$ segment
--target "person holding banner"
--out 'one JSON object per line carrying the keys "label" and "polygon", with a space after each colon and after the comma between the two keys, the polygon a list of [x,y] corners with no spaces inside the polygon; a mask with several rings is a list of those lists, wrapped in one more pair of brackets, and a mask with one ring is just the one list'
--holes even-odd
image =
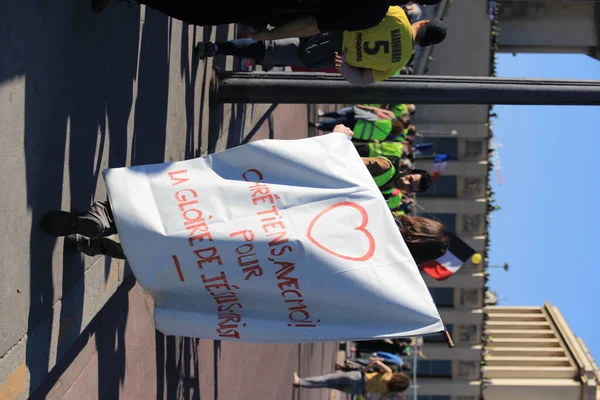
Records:
{"label": "person holding banner", "polygon": [[[120,259],[126,259],[121,244],[109,238],[117,233],[115,221],[109,201],[96,201],[87,212],[51,211],[44,216],[41,222],[41,227],[47,234],[57,237],[66,236],[67,246],[76,247],[78,251],[89,256],[104,255]],[[448,246],[448,240],[444,227],[436,221],[420,217],[401,216],[395,217],[398,228],[405,241],[410,252],[417,264],[436,259],[444,254]],[[407,192],[424,190],[429,186],[430,180],[429,174],[425,171],[419,170],[413,170],[408,173],[398,173],[391,161],[382,157],[374,159],[363,159],[365,165],[380,188],[389,185],[397,185]],[[353,136],[353,131],[345,126],[339,125],[334,128],[334,132],[344,133],[349,136]]]}
{"label": "person holding banner", "polygon": [[[127,259],[119,242],[108,238],[118,232],[109,201],[97,201],[85,213],[60,211],[52,211],[46,214],[42,220],[41,227],[48,235],[57,237],[66,236],[66,243],[68,247],[75,248],[80,252],[89,256],[105,255],[118,259]],[[417,264],[419,264],[436,259],[444,255],[448,246],[448,238],[444,227],[436,221],[426,218],[407,216],[395,216],[395,220],[411,254]]]}
{"label": "person holding banner", "polygon": [[[360,371],[338,372],[326,375],[300,378],[294,373],[293,382],[294,387],[310,388],[308,389],[322,388],[335,389],[348,394],[357,395],[372,393],[382,394],[382,399],[387,394],[392,394],[404,392],[410,387],[410,379],[405,373],[394,373],[393,370],[379,359],[376,359]],[[373,372],[366,372],[373,368],[377,370]]]}

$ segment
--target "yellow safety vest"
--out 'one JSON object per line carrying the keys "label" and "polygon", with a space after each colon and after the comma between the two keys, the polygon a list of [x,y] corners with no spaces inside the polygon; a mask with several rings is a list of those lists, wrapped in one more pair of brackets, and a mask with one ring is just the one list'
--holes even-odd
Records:
{"label": "yellow safety vest", "polygon": [[385,142],[373,143],[368,143],[369,151],[369,157],[386,156],[390,156],[401,157],[403,152],[403,144],[398,142],[384,141]]}

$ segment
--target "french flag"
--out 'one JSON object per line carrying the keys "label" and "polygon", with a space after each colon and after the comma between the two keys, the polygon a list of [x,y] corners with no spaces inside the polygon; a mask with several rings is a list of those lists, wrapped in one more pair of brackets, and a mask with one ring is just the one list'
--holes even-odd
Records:
{"label": "french flag", "polygon": [[413,156],[415,156],[419,155],[423,153],[430,148],[434,146],[434,144],[432,143],[422,143],[424,144],[419,144],[415,145],[415,148],[413,152]]}
{"label": "french flag", "polygon": [[451,159],[451,155],[447,154],[437,154],[434,160],[433,171],[432,177],[433,181],[437,180],[437,178],[441,175],[442,171],[446,168],[448,161],[449,160]]}
{"label": "french flag", "polygon": [[449,247],[447,252],[441,257],[436,260],[430,261],[420,265],[420,269],[428,275],[437,280],[446,280],[462,267],[463,264],[476,254],[476,251],[456,235],[450,232],[447,232],[449,239]]}

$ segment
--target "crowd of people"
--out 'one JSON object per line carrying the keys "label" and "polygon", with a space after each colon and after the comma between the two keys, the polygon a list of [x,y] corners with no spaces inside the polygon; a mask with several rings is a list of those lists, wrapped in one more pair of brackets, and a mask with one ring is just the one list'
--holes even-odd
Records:
{"label": "crowd of people", "polygon": [[353,131],[353,142],[359,154],[372,174],[394,216],[410,215],[414,204],[413,198],[407,195],[414,193],[421,193],[426,191],[432,183],[432,176],[429,172],[419,169],[412,169],[418,132],[416,126],[410,122],[416,111],[416,106],[412,104],[397,104],[393,105],[377,104],[366,104],[346,107],[334,112],[328,112],[318,111],[319,121],[315,122],[309,122],[310,126],[324,132],[331,132],[336,125],[340,124],[351,127]]}
{"label": "crowd of people", "polygon": [[[223,3],[208,4],[186,0],[136,0],[141,4],[189,24],[202,26],[235,23],[250,27],[249,37],[223,42],[201,42],[194,48],[198,59],[221,55],[230,55],[248,58],[264,65],[288,66],[313,71],[333,68],[352,84],[363,86],[384,80],[395,74],[406,73],[415,56],[415,47],[436,45],[446,38],[446,28],[441,20],[422,20],[422,6],[437,4],[440,0],[371,0],[367,6],[359,0],[262,0],[258,2],[235,0]],[[319,112],[319,120],[311,122],[312,127],[325,132],[341,132],[351,136],[356,149],[385,199],[407,246],[416,263],[421,264],[441,257],[448,249],[449,239],[443,226],[436,221],[410,215],[414,200],[408,195],[426,191],[433,181],[430,172],[412,168],[417,130],[410,122],[417,108],[412,104],[361,104],[340,109],[334,112]],[[357,346],[358,357],[338,367],[339,371],[331,375],[305,378],[294,376],[293,383],[297,387],[316,388],[332,388],[351,394],[377,393],[388,394],[403,392],[410,386],[407,367],[400,358],[405,342],[392,342],[392,351],[384,351],[386,342],[377,341],[367,350],[368,341]],[[104,254],[115,258],[126,259],[119,242],[108,238],[118,232],[109,201],[100,201],[93,204],[88,211],[51,211],[42,219],[42,229],[52,236],[63,236],[78,251],[90,256]],[[92,10],[97,13],[102,12],[113,0],[92,0]],[[369,355],[367,361],[359,356],[361,352]]]}

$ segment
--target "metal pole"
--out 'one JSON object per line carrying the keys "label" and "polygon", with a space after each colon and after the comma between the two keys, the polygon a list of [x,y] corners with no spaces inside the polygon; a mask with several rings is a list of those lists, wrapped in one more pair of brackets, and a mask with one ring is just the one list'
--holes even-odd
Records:
{"label": "metal pole", "polygon": [[525,105],[600,105],[600,81],[566,81],[558,80],[475,77],[427,76],[395,76],[383,82],[361,87],[348,83],[339,75],[320,73],[297,73],[285,72],[281,73],[247,72],[216,72],[213,84],[213,95],[218,103],[309,104],[354,104],[372,102],[393,104],[402,103],[433,104],[502,104]]}
{"label": "metal pole", "polygon": [[413,352],[413,360],[412,364],[413,372],[413,382],[412,384],[414,389],[413,390],[413,400],[417,400],[418,398],[418,389],[419,387],[417,381],[417,360],[418,346],[415,346],[415,348]]}

